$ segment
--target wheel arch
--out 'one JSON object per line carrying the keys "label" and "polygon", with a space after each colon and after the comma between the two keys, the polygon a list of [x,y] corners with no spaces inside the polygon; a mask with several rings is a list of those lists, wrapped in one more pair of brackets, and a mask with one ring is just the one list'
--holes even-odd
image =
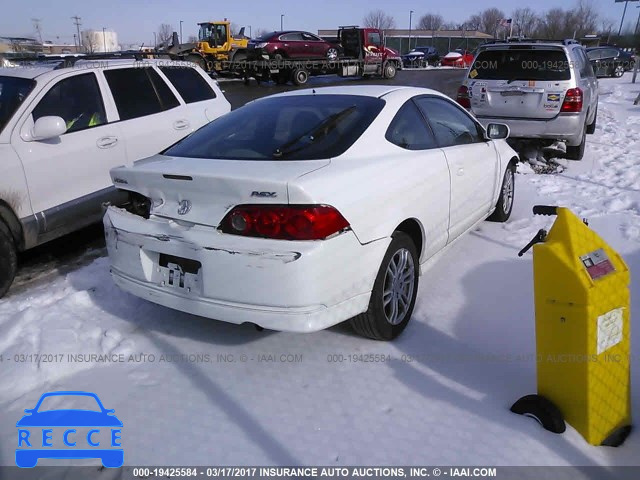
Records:
{"label": "wheel arch", "polygon": [[424,246],[424,241],[425,235],[423,225],[415,218],[409,218],[400,223],[394,230],[394,232],[402,232],[406,234],[411,238],[415,245],[418,253],[419,262],[422,257]]}
{"label": "wheel arch", "polygon": [[20,221],[9,204],[4,201],[5,200],[0,199],[0,219],[8,228],[12,236],[16,246],[20,250],[24,250],[24,238],[22,225]]}

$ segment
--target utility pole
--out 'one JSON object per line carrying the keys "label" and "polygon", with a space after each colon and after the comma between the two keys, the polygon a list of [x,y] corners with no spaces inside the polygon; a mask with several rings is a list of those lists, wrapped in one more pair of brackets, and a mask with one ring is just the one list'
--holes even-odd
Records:
{"label": "utility pole", "polygon": [[182,28],[183,21],[181,20],[179,21],[180,29],[180,42],[182,45],[183,41]]}
{"label": "utility pole", "polygon": [[157,40],[156,32],[153,32],[154,36],[154,49],[157,49],[158,45]]}
{"label": "utility pole", "polygon": [[106,53],[107,51],[106,42],[105,27],[102,27],[103,36],[103,40],[104,52]]}
{"label": "utility pole", "polygon": [[76,15],[70,18],[74,20],[74,24],[75,24],[77,28],[78,44],[79,50],[81,46],[82,48],[82,38],[80,34],[80,30],[81,22],[80,24],[81,17],[80,17]]}
{"label": "utility pole", "polygon": [[285,15],[283,14],[282,13],[280,17],[281,17],[280,21],[281,19],[281,31],[283,31],[283,19]]}
{"label": "utility pole", "polygon": [[32,18],[33,25],[36,32],[39,38],[39,40],[41,44],[43,43],[41,29],[41,19],[36,18]]}
{"label": "utility pole", "polygon": [[409,51],[411,51],[411,39],[412,21],[412,16],[414,12],[413,10],[410,10],[410,14],[409,31]]}

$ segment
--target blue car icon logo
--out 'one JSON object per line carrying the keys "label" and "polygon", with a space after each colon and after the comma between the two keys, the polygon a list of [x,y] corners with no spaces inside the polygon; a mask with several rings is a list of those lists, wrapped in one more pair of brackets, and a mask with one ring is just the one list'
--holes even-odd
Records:
{"label": "blue car icon logo", "polygon": [[[121,443],[121,429],[124,425],[114,414],[114,410],[106,409],[95,393],[79,391],[61,391],[46,393],[42,395],[34,408],[25,410],[26,415],[17,422],[18,432],[18,447],[16,451],[16,466],[24,468],[35,467],[40,458],[65,459],[87,459],[100,458],[103,466],[109,468],[117,468],[123,465],[124,458]],[[51,405],[69,400],[88,405],[89,409],[69,409],[47,408]]]}

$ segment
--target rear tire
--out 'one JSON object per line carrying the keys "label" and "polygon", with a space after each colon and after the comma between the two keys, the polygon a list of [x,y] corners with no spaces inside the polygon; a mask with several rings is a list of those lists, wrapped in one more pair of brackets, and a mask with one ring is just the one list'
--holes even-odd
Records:
{"label": "rear tire", "polygon": [[292,73],[291,77],[293,83],[297,86],[301,86],[307,83],[309,77],[309,73],[306,69],[302,68],[295,68]]}
{"label": "rear tire", "polygon": [[326,59],[331,62],[335,61],[338,59],[339,53],[337,49],[333,47],[331,47],[327,50],[326,55]]}
{"label": "rear tire", "polygon": [[515,165],[511,164],[507,168],[503,180],[499,197],[494,211],[488,218],[489,221],[498,222],[506,222],[510,217],[513,207],[513,203],[515,191]]}
{"label": "rear tire", "polygon": [[586,138],[587,128],[586,124],[583,133],[581,143],[577,146],[571,146],[567,145],[566,153],[565,158],[572,160],[582,160],[584,156],[586,144]]}
{"label": "rear tire", "polygon": [[417,251],[414,243],[408,235],[402,232],[395,232],[392,236],[392,240],[385,254],[376,278],[367,311],[351,319],[350,323],[355,332],[365,337],[377,340],[392,340],[402,333],[411,318],[417,296],[419,264]]}
{"label": "rear tire", "polygon": [[589,134],[594,134],[596,129],[597,117],[597,115],[598,111],[596,106],[596,109],[594,117],[593,122],[586,127],[586,133]]}
{"label": "rear tire", "polygon": [[8,291],[15,277],[17,270],[17,253],[14,241],[10,231],[3,221],[0,219],[0,298],[2,298]]}

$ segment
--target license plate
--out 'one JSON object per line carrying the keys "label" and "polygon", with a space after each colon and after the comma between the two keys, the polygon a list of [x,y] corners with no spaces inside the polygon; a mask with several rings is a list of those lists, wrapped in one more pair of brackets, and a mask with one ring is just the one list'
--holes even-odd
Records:
{"label": "license plate", "polygon": [[503,96],[521,96],[525,94],[525,92],[519,91],[505,91],[501,92],[502,97]]}

